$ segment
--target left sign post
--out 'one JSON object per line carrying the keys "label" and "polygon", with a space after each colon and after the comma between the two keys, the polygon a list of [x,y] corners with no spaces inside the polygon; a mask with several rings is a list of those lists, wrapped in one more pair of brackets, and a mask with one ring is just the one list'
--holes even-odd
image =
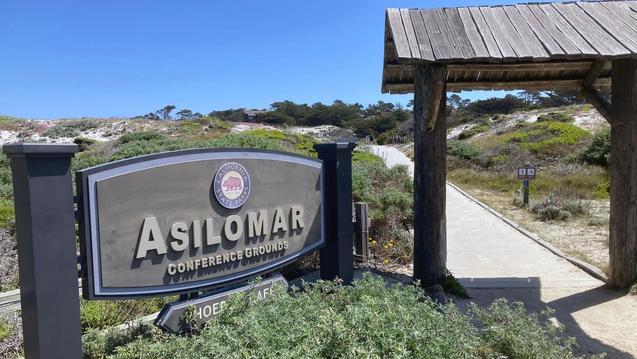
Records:
{"label": "left sign post", "polygon": [[25,357],[31,359],[68,358],[82,358],[80,316],[76,256],[75,226],[71,170],[71,159],[79,148],[73,144],[10,144],[3,146],[3,150],[11,162],[13,181],[20,282],[20,287]]}

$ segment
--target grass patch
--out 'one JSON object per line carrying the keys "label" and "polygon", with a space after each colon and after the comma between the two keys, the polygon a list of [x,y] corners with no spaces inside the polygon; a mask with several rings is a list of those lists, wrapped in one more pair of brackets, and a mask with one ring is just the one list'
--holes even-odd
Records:
{"label": "grass patch", "polygon": [[80,315],[82,330],[86,331],[90,329],[102,329],[122,324],[128,321],[148,315],[160,310],[165,304],[176,299],[173,297],[165,297],[163,298],[158,298],[134,300],[104,301],[93,301],[81,300],[80,311]]}
{"label": "grass patch", "polygon": [[486,132],[490,130],[491,126],[490,125],[486,123],[481,123],[483,124],[478,124],[464,130],[458,135],[458,140],[462,140],[470,138],[478,134]]}
{"label": "grass patch", "polygon": [[526,125],[516,131],[504,135],[499,139],[504,143],[516,143],[522,148],[526,149],[535,154],[547,155],[564,154],[569,153],[563,151],[565,146],[572,145],[590,136],[589,132],[569,123],[550,121],[546,122],[537,122]]}
{"label": "grass patch", "polygon": [[0,199],[0,227],[5,228],[10,228],[14,226],[15,220],[15,213],[13,200],[4,199]]}
{"label": "grass patch", "polygon": [[0,319],[0,341],[1,341],[5,340],[13,335],[12,325],[7,321],[3,319]]}

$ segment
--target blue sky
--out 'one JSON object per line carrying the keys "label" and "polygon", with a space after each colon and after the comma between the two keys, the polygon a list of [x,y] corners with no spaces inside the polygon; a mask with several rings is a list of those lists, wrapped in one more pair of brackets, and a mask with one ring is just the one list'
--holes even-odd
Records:
{"label": "blue sky", "polygon": [[[411,96],[384,95],[380,93],[385,7],[429,7],[479,5],[471,1],[436,1],[358,0],[354,1],[244,0],[220,1],[168,0],[49,1],[1,0],[0,8],[0,114],[31,118],[132,116],[149,112],[170,104],[204,113],[217,109],[245,107],[264,108],[274,101],[289,99],[300,103],[331,102],[335,99],[366,104],[380,100],[407,103]],[[471,98],[499,95],[493,92],[463,93]],[[484,0],[480,5],[510,2]]]}

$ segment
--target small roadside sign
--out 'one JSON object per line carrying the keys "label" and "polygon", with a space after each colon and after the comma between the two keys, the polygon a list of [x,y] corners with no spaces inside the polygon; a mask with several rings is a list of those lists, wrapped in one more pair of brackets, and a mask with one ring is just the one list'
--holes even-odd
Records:
{"label": "small roadside sign", "polygon": [[530,166],[526,166],[524,167],[519,167],[518,170],[518,179],[525,180],[531,180],[535,179],[536,175],[536,171],[535,167]]}

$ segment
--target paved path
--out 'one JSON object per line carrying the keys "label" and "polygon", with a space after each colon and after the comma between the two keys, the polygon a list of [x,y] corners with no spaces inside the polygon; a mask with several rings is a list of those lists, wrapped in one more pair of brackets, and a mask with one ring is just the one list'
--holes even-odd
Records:
{"label": "paved path", "polygon": [[[637,298],[604,288],[603,283],[544,248],[451,187],[447,186],[447,217],[448,267],[469,291],[473,301],[485,306],[497,298],[506,297],[513,301],[522,301],[528,310],[538,312],[548,306],[556,310],[555,318],[566,327],[566,334],[577,337],[582,353],[608,352],[609,358],[633,358],[637,356]],[[370,151],[382,157],[388,166],[400,164],[409,165],[413,175],[413,164],[409,158],[393,147],[383,146],[371,146]],[[460,301],[459,306],[465,306],[468,301]]]}

